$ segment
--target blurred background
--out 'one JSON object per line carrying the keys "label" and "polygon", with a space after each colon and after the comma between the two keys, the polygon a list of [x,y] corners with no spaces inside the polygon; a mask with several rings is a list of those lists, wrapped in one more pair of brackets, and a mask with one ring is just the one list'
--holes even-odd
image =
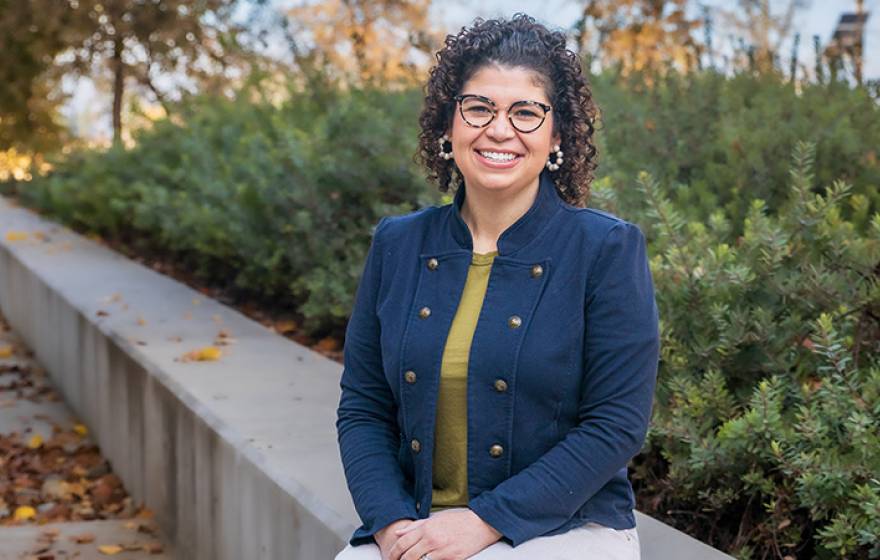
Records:
{"label": "blurred background", "polygon": [[880,18],[868,16],[879,0],[821,2],[817,0],[742,0],[735,2],[680,0],[550,0],[538,4],[521,0],[489,0],[476,6],[463,0],[381,2],[348,0],[295,2],[290,0],[132,1],[28,0],[4,3],[1,14],[4,58],[0,147],[23,153],[48,145],[60,136],[106,146],[116,134],[126,141],[150,120],[170,114],[171,104],[198,93],[231,94],[257,69],[277,79],[302,71],[302,65],[317,62],[350,84],[372,80],[417,85],[446,33],[454,33],[477,17],[507,16],[520,11],[569,34],[572,48],[583,55],[593,72],[619,64],[623,71],[669,66],[684,72],[710,68],[728,75],[749,67],[786,72],[796,84],[822,79],[817,64],[837,66],[839,78],[875,87],[880,74]]}
{"label": "blurred background", "polygon": [[661,320],[662,351],[652,424],[643,449],[629,464],[639,509],[741,559],[880,559],[880,94],[880,1],[757,0],[719,1],[663,0],[486,0],[477,6],[458,0],[333,0],[298,2],[255,0],[0,0],[0,194],[192,286],[333,359],[340,360],[344,333],[373,228],[380,218],[451,200],[431,186],[414,160],[426,72],[443,39],[479,17],[509,16],[520,10],[565,33],[584,66],[601,113],[596,138],[600,160],[588,203],[637,224],[646,233]]}

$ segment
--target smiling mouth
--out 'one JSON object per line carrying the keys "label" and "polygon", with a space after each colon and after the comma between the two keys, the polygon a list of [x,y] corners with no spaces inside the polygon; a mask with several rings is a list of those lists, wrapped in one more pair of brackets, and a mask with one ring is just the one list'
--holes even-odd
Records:
{"label": "smiling mouth", "polygon": [[476,150],[477,153],[488,160],[502,163],[509,162],[521,157],[519,154],[508,152],[498,152],[487,150]]}

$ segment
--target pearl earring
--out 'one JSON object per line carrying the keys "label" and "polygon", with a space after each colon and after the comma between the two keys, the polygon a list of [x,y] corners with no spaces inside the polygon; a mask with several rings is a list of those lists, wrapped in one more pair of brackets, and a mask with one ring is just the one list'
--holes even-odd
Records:
{"label": "pearl earring", "polygon": [[[452,151],[451,141],[447,134],[444,134],[439,140],[440,149],[439,152],[439,156],[446,160],[450,160],[453,156]],[[446,146],[448,142],[449,146],[448,152],[446,149]]]}
{"label": "pearl earring", "polygon": [[553,145],[552,150],[556,154],[551,154],[551,157],[555,155],[555,161],[550,159],[546,162],[546,166],[550,171],[554,171],[558,170],[563,162],[563,153],[559,145]]}

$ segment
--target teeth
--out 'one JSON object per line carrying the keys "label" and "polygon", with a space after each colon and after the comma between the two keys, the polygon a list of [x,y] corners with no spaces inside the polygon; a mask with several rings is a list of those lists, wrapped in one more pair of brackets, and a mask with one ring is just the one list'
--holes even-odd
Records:
{"label": "teeth", "polygon": [[515,159],[515,154],[509,153],[501,153],[485,151],[478,151],[481,155],[489,159],[492,159],[498,161],[509,161]]}

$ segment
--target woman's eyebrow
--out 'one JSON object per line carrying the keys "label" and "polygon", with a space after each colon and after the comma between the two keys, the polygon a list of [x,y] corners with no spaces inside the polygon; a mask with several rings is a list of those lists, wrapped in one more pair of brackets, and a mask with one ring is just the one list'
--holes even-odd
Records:
{"label": "woman's eyebrow", "polygon": [[[499,105],[496,101],[490,97],[485,95],[473,93],[464,93],[460,96],[473,96],[488,100],[495,105]],[[530,103],[540,103],[549,104],[549,102],[544,102],[533,99],[525,98],[520,98],[522,99],[514,100],[510,105],[523,102]]]}

